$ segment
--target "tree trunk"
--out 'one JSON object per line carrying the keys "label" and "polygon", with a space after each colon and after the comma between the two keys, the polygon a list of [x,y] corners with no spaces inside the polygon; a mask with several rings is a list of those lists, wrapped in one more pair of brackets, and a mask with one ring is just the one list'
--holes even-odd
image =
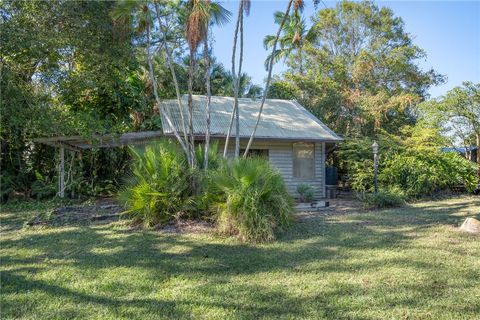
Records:
{"label": "tree trunk", "polygon": [[[238,158],[240,154],[240,134],[239,105],[238,100],[240,85],[242,68],[243,58],[243,5],[241,5],[240,8],[241,13],[240,18],[240,52],[239,63],[238,74],[236,82],[235,90],[234,94],[235,106],[236,129],[235,152],[235,158]],[[243,0],[240,2],[243,3]]]}
{"label": "tree trunk", "polygon": [[171,56],[171,53],[168,47],[166,39],[166,31],[161,22],[160,14],[160,10],[157,2],[155,2],[155,11],[159,26],[160,30],[164,31],[163,32],[163,45],[165,52],[167,63],[169,67],[176,92],[177,102],[179,110],[182,123],[182,128],[184,141],[187,146],[188,144],[188,137],[182,103],[181,99],[181,95],[177,78],[173,63]]}
{"label": "tree trunk", "polygon": [[246,157],[248,153],[256,133],[257,128],[261,118],[261,116],[268,91],[271,79],[272,72],[273,66],[273,53],[276,51],[277,43],[286,20],[289,15],[291,6],[293,0],[289,0],[286,11],[278,30],[276,36],[273,46],[272,51],[272,59],[269,59],[269,63],[268,74],[264,92],[261,103],[260,108],[254,128],[247,145],[243,157]]}
{"label": "tree trunk", "polygon": [[[243,16],[243,2],[244,1],[240,0],[239,4],[239,8],[237,20],[235,29],[234,34],[234,40],[232,52],[232,78],[234,94],[235,94],[236,81],[235,62],[237,43],[238,36],[241,16]],[[224,149],[223,156],[225,157],[227,156],[229,140],[233,123],[235,117],[236,111],[235,103],[234,103],[231,116],[230,123],[227,133]]]}
{"label": "tree trunk", "polygon": [[191,162],[190,164],[193,169],[195,166],[195,151],[194,140],[193,117],[193,96],[192,98],[193,90],[193,72],[195,60],[195,54],[193,49],[191,47],[190,52],[189,70],[188,75],[189,75],[188,82],[188,97],[189,119],[189,130],[190,146],[189,150],[190,152]]}
{"label": "tree trunk", "polygon": [[304,76],[303,61],[303,53],[302,44],[300,44],[300,46],[298,50],[299,54],[299,67],[300,75],[303,76]]}
{"label": "tree trunk", "polygon": [[152,57],[150,51],[150,25],[147,28],[147,60],[149,69],[149,73],[150,79],[152,83],[154,94],[155,99],[160,113],[166,120],[169,126],[172,128],[174,135],[178,141],[182,149],[185,153],[190,164],[190,154],[189,150],[183,141],[170,118],[163,108],[161,108],[160,99],[158,94],[157,83],[154,74],[153,66],[152,61]]}
{"label": "tree trunk", "polygon": [[207,104],[206,127],[205,141],[204,158],[204,170],[207,171],[208,169],[209,154],[210,134],[210,113],[211,97],[210,74],[210,59],[208,49],[208,28],[207,31],[207,36],[204,41],[204,45],[205,71],[207,98]]}

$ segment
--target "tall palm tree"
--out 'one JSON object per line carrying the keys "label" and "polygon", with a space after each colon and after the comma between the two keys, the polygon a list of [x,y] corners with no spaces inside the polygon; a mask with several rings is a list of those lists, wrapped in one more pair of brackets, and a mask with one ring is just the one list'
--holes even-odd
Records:
{"label": "tall palm tree", "polygon": [[[304,72],[303,67],[303,48],[306,43],[311,42],[315,39],[315,32],[313,27],[309,29],[307,28],[305,20],[301,16],[300,11],[296,11],[292,15],[287,17],[283,28],[281,37],[279,39],[279,48],[270,54],[265,61],[265,67],[267,71],[269,60],[273,58],[273,62],[274,64],[281,60],[285,60],[294,53],[298,53],[299,72],[302,76]],[[267,35],[264,39],[264,45],[265,49],[272,49],[275,39],[275,35]],[[281,24],[284,17],[284,12],[276,12],[274,15],[275,24]]]}
{"label": "tall palm tree", "polygon": [[[156,51],[152,43],[152,32],[155,23],[154,19],[154,15],[152,11],[152,5],[145,1],[120,1],[112,14],[115,19],[124,23],[134,24],[137,32],[142,34],[146,34],[147,45],[146,50],[147,61],[150,80],[152,84],[156,104],[160,114],[162,115],[172,129],[175,136],[188,159],[190,159],[190,154],[186,139],[184,141],[181,137],[169,116],[161,106],[161,101],[158,92],[158,87],[153,66],[153,56]],[[158,17],[158,3],[155,3],[155,7]],[[163,36],[163,42],[166,42],[166,38]],[[175,80],[177,90],[178,89],[178,85]],[[169,55],[167,51],[167,58]]]}
{"label": "tall palm tree", "polygon": [[[261,102],[260,107],[255,125],[248,142],[247,146],[243,155],[243,158],[247,156],[250,148],[255,136],[258,125],[260,121],[271,80],[273,65],[273,59],[269,59],[268,64],[268,73],[266,82],[263,96]],[[276,51],[278,40],[289,15],[293,3],[294,9],[294,13],[296,13],[303,8],[303,0],[289,0],[285,12],[281,21],[274,40],[272,48],[272,55]]]}
{"label": "tall palm tree", "polygon": [[[235,157],[239,156],[240,145],[239,128],[239,120],[238,99],[240,83],[242,73],[243,53],[243,20],[244,14],[248,15],[250,11],[250,7],[251,3],[250,0],[240,0],[237,19],[236,26],[234,34],[234,41],[232,53],[232,73],[233,81],[234,101],[234,105],[232,111],[230,122],[225,143],[223,156],[226,157],[228,149],[228,145],[234,118],[236,123],[236,134],[235,153]],[[238,36],[240,33],[240,46],[239,61],[238,76],[235,69],[236,61],[236,53]]]}
{"label": "tall palm tree", "polygon": [[[228,23],[230,12],[217,3],[209,0],[190,0],[188,3],[188,13],[186,21],[186,37],[189,48],[190,55],[188,81],[188,98],[189,118],[190,148],[192,155],[192,167],[195,167],[194,144],[193,119],[193,101],[192,97],[193,91],[193,73],[195,61],[195,55],[198,47],[202,42],[205,47],[204,53],[208,55],[208,36],[209,24],[213,21],[214,23],[221,24]],[[206,134],[209,144],[210,118],[210,80],[208,75],[207,88],[207,130]],[[209,75],[209,63],[205,63],[208,69],[206,73]]]}

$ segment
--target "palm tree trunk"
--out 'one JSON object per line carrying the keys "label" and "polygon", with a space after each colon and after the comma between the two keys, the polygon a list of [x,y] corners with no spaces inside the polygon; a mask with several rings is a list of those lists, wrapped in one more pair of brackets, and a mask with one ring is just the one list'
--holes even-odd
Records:
{"label": "palm tree trunk", "polygon": [[189,119],[189,130],[190,144],[189,148],[191,160],[190,164],[192,168],[195,167],[195,152],[194,140],[193,117],[193,100],[192,96],[193,92],[193,73],[195,58],[194,50],[190,48],[190,54],[189,69],[188,76],[189,74],[188,83],[188,97]]}
{"label": "palm tree trunk", "polygon": [[[269,59],[269,63],[268,74],[266,83],[260,107],[255,126],[251,135],[244,153],[243,157],[246,157],[250,148],[256,133],[257,128],[260,121],[264,105],[270,84],[273,66],[273,58]],[[289,0],[284,16],[278,30],[277,31],[275,40],[273,45],[272,52],[272,58],[276,49],[279,37],[284,25],[287,18],[289,16],[290,10],[293,0]]]}
{"label": "palm tree trunk", "polygon": [[303,61],[303,51],[302,46],[300,46],[299,51],[299,67],[300,75],[303,76],[304,76]]}
{"label": "palm tree trunk", "polygon": [[154,73],[151,53],[150,52],[150,25],[147,28],[147,59],[149,70],[150,79],[152,83],[154,94],[155,99],[160,113],[166,120],[168,124],[172,130],[182,149],[185,153],[189,162],[191,156],[189,150],[183,141],[179,134],[170,118],[163,108],[161,108],[160,99],[158,93],[157,84]]}
{"label": "palm tree trunk", "polygon": [[166,31],[161,22],[160,13],[159,7],[157,2],[155,2],[155,11],[159,26],[163,31],[163,45],[165,52],[167,63],[169,67],[176,92],[177,102],[180,114],[182,125],[183,136],[185,144],[188,145],[188,137],[186,127],[186,125],[181,98],[181,95],[177,78],[172,59],[172,54],[169,49],[166,39]]}
{"label": "palm tree trunk", "polygon": [[208,28],[207,31],[207,36],[204,41],[204,49],[205,67],[205,71],[207,98],[207,104],[206,127],[205,141],[204,160],[204,168],[206,172],[208,169],[209,154],[210,134],[210,117],[211,109],[210,111],[211,99],[210,73],[210,59],[208,49]]}
{"label": "palm tree trunk", "polygon": [[243,58],[243,0],[240,10],[242,13],[240,16],[240,44],[239,63],[238,74],[235,89],[235,98],[234,96],[235,103],[235,107],[236,129],[235,152],[235,158],[238,158],[240,154],[240,122],[238,97],[239,95],[240,84],[242,68]]}
{"label": "palm tree trunk", "polygon": [[[240,0],[239,5],[238,15],[235,29],[234,34],[234,40],[232,52],[232,80],[233,82],[234,96],[236,91],[236,86],[237,80],[236,82],[235,62],[237,43],[238,36],[241,16],[243,16],[243,0]],[[231,136],[231,131],[236,112],[235,101],[234,103],[230,120],[230,124],[227,133],[224,149],[223,156],[225,157],[227,156],[230,134]]]}

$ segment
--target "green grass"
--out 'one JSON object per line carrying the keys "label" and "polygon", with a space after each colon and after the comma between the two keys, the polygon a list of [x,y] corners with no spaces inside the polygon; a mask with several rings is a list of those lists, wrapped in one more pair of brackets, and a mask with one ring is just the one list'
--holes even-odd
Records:
{"label": "green grass", "polygon": [[[480,237],[456,231],[456,227],[468,216],[480,217],[480,198],[464,197],[459,199],[417,203],[403,208],[338,216],[309,216],[298,222],[275,242],[261,245],[242,244],[232,239],[206,234],[173,235],[151,231],[130,231],[120,224],[72,227],[22,228],[22,221],[27,220],[34,210],[34,206],[2,207],[1,266],[1,318],[44,319],[135,319],[180,318],[235,319],[281,318],[312,319],[480,319]],[[47,210],[49,206],[43,204],[41,210]]]}

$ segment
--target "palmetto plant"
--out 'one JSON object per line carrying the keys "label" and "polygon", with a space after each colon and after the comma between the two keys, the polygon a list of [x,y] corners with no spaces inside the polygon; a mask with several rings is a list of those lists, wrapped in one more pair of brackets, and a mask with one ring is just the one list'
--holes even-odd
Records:
{"label": "palmetto plant", "polygon": [[132,148],[130,150],[133,160],[133,169],[125,187],[119,194],[119,199],[126,208],[125,214],[132,218],[133,220],[142,222],[147,226],[151,226],[165,223],[172,219],[178,214],[190,210],[192,206],[191,187],[190,181],[191,173],[185,156],[174,142],[169,140],[165,140],[146,146],[144,150]]}
{"label": "palmetto plant", "polygon": [[287,191],[280,173],[272,167],[267,160],[259,158],[237,158],[227,162],[213,174],[213,183],[221,195],[221,199],[217,204],[219,210],[217,219],[219,230],[225,233],[236,234],[241,238],[248,241],[267,241],[275,239],[275,230],[286,228],[291,221],[293,206],[293,200]]}

